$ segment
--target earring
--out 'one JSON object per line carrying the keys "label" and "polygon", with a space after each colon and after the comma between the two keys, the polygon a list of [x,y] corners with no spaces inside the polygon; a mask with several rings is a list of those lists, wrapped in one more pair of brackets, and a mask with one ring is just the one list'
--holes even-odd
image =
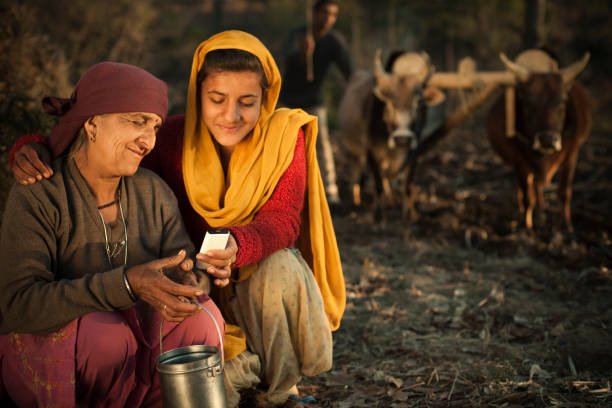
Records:
{"label": "earring", "polygon": [[92,126],[91,134],[89,136],[89,140],[93,143],[95,143],[96,139],[96,126],[93,122],[93,121],[91,117],[88,121],[88,124]]}

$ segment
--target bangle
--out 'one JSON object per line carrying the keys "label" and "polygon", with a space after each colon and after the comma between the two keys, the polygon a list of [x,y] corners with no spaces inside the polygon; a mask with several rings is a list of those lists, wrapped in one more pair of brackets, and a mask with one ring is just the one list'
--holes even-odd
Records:
{"label": "bangle", "polygon": [[131,300],[134,302],[136,301],[136,298],[132,288],[127,277],[126,271],[124,269],[123,274],[123,279],[124,285],[126,289]]}

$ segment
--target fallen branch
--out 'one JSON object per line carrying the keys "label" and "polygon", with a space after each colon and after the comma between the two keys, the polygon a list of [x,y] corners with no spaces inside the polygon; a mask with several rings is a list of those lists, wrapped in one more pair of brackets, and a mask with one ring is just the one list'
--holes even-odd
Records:
{"label": "fallen branch", "polygon": [[577,371],[576,369],[572,358],[571,355],[568,354],[568,364],[571,372],[573,376],[577,377]]}
{"label": "fallen branch", "polygon": [[434,368],[430,375],[428,382],[427,380],[427,385],[429,385],[434,377],[435,375],[436,381],[437,384],[439,382],[439,378],[437,368]]}

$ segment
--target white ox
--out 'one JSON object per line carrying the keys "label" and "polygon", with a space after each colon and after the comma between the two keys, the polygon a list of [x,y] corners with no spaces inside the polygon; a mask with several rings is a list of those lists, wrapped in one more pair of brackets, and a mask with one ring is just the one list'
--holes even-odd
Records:
{"label": "white ox", "polygon": [[357,206],[361,205],[361,192],[368,168],[374,177],[375,189],[375,220],[380,221],[383,215],[383,190],[387,197],[391,197],[390,181],[399,182],[402,187],[402,214],[415,217],[412,194],[412,172],[416,159],[416,152],[425,127],[433,128],[440,124],[427,123],[427,110],[434,106],[442,108],[445,95],[439,89],[427,86],[427,81],[434,70],[426,53],[403,53],[390,62],[391,67],[390,72],[384,71],[379,51],[375,58],[373,71],[359,71],[351,78],[340,105],[338,114],[339,122],[338,140],[345,154],[348,182],[353,186],[353,204]]}

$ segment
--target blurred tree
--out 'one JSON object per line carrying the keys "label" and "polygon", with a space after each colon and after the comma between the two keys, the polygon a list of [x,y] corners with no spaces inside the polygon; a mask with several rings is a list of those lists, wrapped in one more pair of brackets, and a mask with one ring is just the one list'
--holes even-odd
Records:
{"label": "blurred tree", "polygon": [[2,101],[2,142],[5,144],[24,131],[45,128],[36,112],[40,113],[39,99],[48,93],[68,97],[74,83],[88,67],[102,60],[113,60],[143,66],[148,25],[154,15],[148,1],[135,1],[119,0],[108,4],[104,2],[89,2],[85,0],[57,0],[51,3],[39,0],[31,0],[15,4],[3,5],[0,9],[3,22],[0,41],[0,88],[5,96]]}
{"label": "blurred tree", "polygon": [[63,54],[51,40],[37,29],[37,21],[36,14],[30,6],[22,4],[11,4],[0,8],[0,17],[4,23],[0,29],[0,90],[3,95],[0,104],[0,125],[3,144],[6,148],[7,137],[12,139],[11,129],[22,132],[35,129],[40,125],[42,113],[39,104],[40,97],[46,93],[69,94],[71,86],[68,80],[69,72],[69,65]]}
{"label": "blurred tree", "polygon": [[71,79],[74,83],[90,65],[105,60],[112,60],[144,66],[149,45],[148,36],[150,25],[157,13],[150,0],[115,0],[111,2],[80,0],[57,0],[50,2],[43,0],[27,0],[22,3],[29,5],[35,10],[40,31],[47,34],[52,42],[63,52],[71,67]]}
{"label": "blurred tree", "polygon": [[545,18],[546,14],[546,0],[525,0],[525,14],[524,49],[535,48],[546,42]]}
{"label": "blurred tree", "polygon": [[36,14],[32,7],[24,4],[8,4],[0,7],[0,21],[4,21],[0,29],[0,105],[0,149],[2,153],[0,161],[0,210],[3,209],[5,199],[9,189],[13,182],[13,178],[7,166],[8,150],[18,136],[33,131],[47,131],[54,122],[51,117],[43,113],[39,104],[41,96],[47,92],[65,95],[71,91],[68,79],[69,65],[64,56],[49,38],[38,30]]}
{"label": "blurred tree", "polygon": [[[241,29],[258,36],[275,56],[279,57],[287,32],[305,20],[305,2],[289,0],[117,0],[110,2],[99,0],[22,0],[18,2],[3,1],[0,8],[3,25],[0,30],[0,150],[6,151],[16,137],[33,129],[47,129],[54,122],[39,110],[40,97],[48,93],[65,96],[86,68],[98,61],[108,59],[136,64],[150,70],[168,83],[171,113],[184,112],[184,102],[192,56],[196,46],[211,35],[223,29]],[[394,47],[412,51],[427,51],[438,70],[455,70],[460,57],[471,56],[476,60],[479,70],[503,69],[498,54],[503,51],[512,58],[525,47],[525,39],[536,20],[541,24],[545,16],[545,36],[538,38],[556,52],[563,65],[573,62],[586,51],[591,51],[591,60],[581,78],[585,83],[598,83],[591,91],[601,106],[610,106],[612,86],[612,27],[609,23],[612,4],[609,0],[593,0],[583,5],[574,0],[340,0],[341,9],[336,28],[347,37],[357,67],[370,68],[375,50],[380,48],[386,57]],[[335,96],[339,85],[332,74],[327,89]],[[537,20],[528,7],[539,7]],[[597,123],[607,120],[610,115],[604,115]]]}

